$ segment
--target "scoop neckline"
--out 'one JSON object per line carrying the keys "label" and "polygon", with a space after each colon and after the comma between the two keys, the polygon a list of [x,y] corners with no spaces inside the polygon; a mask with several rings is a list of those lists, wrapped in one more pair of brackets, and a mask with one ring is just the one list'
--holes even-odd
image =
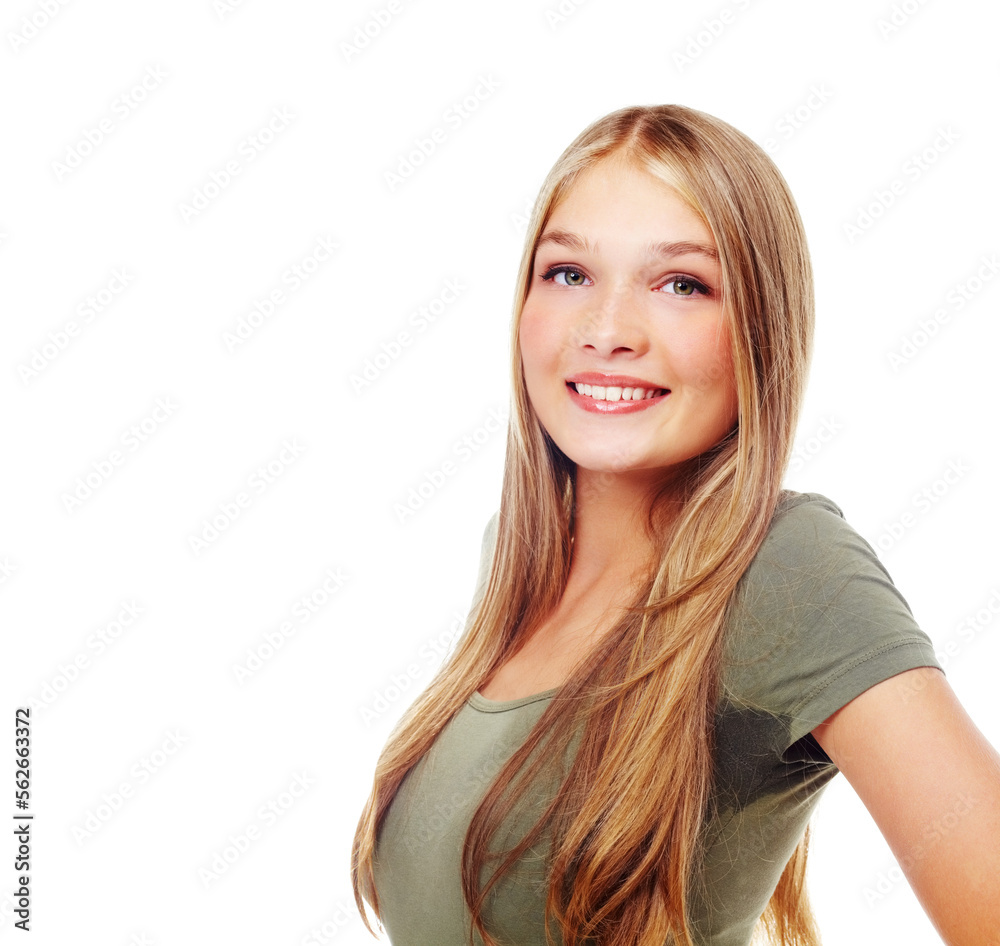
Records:
{"label": "scoop neckline", "polygon": [[515,709],[532,703],[550,699],[556,694],[558,688],[553,688],[542,692],[511,700],[499,701],[492,700],[475,691],[470,697],[468,702],[473,708],[483,712],[503,712]]}

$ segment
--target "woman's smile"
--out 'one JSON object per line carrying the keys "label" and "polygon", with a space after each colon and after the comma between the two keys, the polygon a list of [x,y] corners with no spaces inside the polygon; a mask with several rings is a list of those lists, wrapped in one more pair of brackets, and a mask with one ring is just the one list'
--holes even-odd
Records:
{"label": "woman's smile", "polygon": [[521,357],[529,397],[542,425],[559,447],[579,468],[600,471],[667,468],[704,452],[723,439],[737,421],[737,401],[727,314],[721,296],[721,269],[713,236],[703,221],[672,187],[640,168],[604,161],[582,173],[550,217],[536,247],[531,285],[523,308],[519,333]]}
{"label": "woman's smile", "polygon": [[627,377],[587,372],[578,375],[571,381],[567,381],[567,387],[572,401],[584,410],[607,414],[631,413],[647,409],[664,400],[671,391],[651,383]]}

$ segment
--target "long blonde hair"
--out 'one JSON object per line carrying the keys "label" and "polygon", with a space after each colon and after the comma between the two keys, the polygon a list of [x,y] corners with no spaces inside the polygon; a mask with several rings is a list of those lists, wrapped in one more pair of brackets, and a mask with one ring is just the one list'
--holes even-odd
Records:
{"label": "long blonde hair", "polygon": [[[401,782],[456,712],[516,650],[559,601],[568,579],[576,497],[575,467],[546,434],[528,400],[518,342],[520,315],[531,284],[536,244],[549,218],[581,172],[610,156],[626,160],[675,188],[705,222],[716,242],[722,270],[722,298],[730,324],[739,407],[736,428],[711,450],[687,463],[651,499],[646,529],[661,551],[660,563],[629,607],[557,693],[526,740],[500,771],[472,818],[463,855],[463,890],[474,928],[489,946],[495,943],[484,923],[484,904],[495,883],[544,831],[553,839],[545,927],[558,930],[566,946],[661,946],[671,934],[679,945],[693,946],[686,909],[700,858],[699,833],[711,801],[713,748],[711,739],[727,610],[736,587],[769,530],[791,448],[809,360],[813,315],[812,274],[801,220],[784,180],[764,151],[722,120],[678,105],[621,108],[590,125],[565,150],[543,183],[529,225],[519,271],[512,326],[512,408],[494,557],[486,589],[455,652],[398,724],[382,753],[354,842],[352,868],[356,899],[380,913],[372,863],[378,833]],[[819,941],[803,888],[807,834],[788,863],[758,929],[785,946],[815,946]],[[554,760],[562,761],[552,802],[521,842],[499,858],[489,850],[490,840]],[[486,862],[496,867],[482,882]]]}

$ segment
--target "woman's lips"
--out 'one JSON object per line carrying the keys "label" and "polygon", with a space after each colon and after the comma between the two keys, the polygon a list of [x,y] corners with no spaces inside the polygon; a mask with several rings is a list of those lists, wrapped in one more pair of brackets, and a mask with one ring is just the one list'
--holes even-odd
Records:
{"label": "woman's lips", "polygon": [[639,387],[645,389],[662,390],[667,387],[648,380],[628,375],[589,371],[575,374],[566,379],[567,383],[581,383],[606,387],[610,386],[623,387]]}
{"label": "woman's lips", "polygon": [[[660,402],[670,393],[669,389],[656,388],[652,386],[611,384],[605,385],[585,385],[581,382],[567,382],[566,385],[572,401],[582,408],[591,412],[605,414],[623,414],[644,410]],[[598,395],[603,389],[604,397],[593,397],[593,387],[598,387]],[[591,396],[577,391],[578,386],[585,390],[589,387],[592,392]],[[637,388],[642,391],[641,399],[633,399]]]}

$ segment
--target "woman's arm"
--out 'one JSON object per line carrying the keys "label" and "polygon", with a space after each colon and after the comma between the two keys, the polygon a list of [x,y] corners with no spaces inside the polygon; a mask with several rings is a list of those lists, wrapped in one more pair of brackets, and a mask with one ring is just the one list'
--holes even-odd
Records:
{"label": "woman's arm", "polygon": [[865,691],[812,731],[815,738],[852,785],[878,825],[931,921],[949,946],[1000,946],[1000,756],[975,726],[939,669],[927,667],[905,671]]}

